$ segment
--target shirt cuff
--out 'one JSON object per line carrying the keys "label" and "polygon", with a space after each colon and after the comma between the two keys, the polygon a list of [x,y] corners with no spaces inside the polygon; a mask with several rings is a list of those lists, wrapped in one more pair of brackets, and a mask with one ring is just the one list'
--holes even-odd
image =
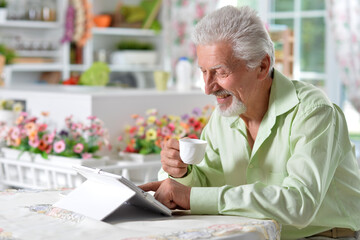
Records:
{"label": "shirt cuff", "polygon": [[219,188],[217,187],[192,187],[190,195],[190,206],[191,214],[219,214],[218,208],[218,204]]}

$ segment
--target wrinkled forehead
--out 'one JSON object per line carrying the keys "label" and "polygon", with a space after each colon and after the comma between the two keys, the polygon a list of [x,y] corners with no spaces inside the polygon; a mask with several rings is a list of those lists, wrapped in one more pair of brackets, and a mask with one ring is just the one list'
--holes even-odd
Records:
{"label": "wrinkled forehead", "polygon": [[233,52],[231,45],[218,43],[218,44],[203,45],[199,45],[196,47],[197,53],[198,66],[201,68],[212,69],[222,68],[226,67],[229,68],[233,66],[234,64],[238,64],[240,60],[235,58]]}

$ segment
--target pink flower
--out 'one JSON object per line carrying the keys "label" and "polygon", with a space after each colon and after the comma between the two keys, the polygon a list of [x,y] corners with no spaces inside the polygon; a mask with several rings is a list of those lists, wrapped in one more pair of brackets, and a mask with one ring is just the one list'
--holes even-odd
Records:
{"label": "pink flower", "polygon": [[50,154],[50,153],[52,149],[52,145],[48,145],[48,146],[45,150],[46,153],[49,154]]}
{"label": "pink flower", "polygon": [[41,132],[45,131],[47,128],[47,124],[40,124],[38,127],[38,131]]}
{"label": "pink flower", "polygon": [[79,128],[79,124],[73,123],[71,126],[71,130],[75,130]]}
{"label": "pink flower", "polygon": [[139,126],[144,124],[145,123],[145,119],[142,117],[138,117],[135,122],[135,124]]}
{"label": "pink flower", "polygon": [[83,159],[88,159],[92,157],[92,154],[90,153],[84,153],[81,155]]}
{"label": "pink flower", "polygon": [[40,142],[38,138],[37,137],[31,140],[29,140],[29,145],[34,148],[37,148],[38,147]]}
{"label": "pink flower", "polygon": [[55,136],[54,134],[47,134],[43,135],[42,139],[48,144],[52,144],[54,140]]}
{"label": "pink flower", "polygon": [[79,143],[78,143],[74,146],[73,150],[74,152],[79,154],[83,151],[84,147],[83,144]]}
{"label": "pink flower", "polygon": [[20,130],[17,128],[12,128],[11,131],[11,139],[15,139],[19,138],[20,134]]}
{"label": "pink flower", "polygon": [[64,140],[61,140],[54,143],[54,150],[56,153],[60,153],[64,151],[66,146]]}
{"label": "pink flower", "polygon": [[175,125],[173,123],[170,123],[170,125],[169,123],[167,127],[171,130],[169,131],[174,131],[175,129]]}
{"label": "pink flower", "polygon": [[163,127],[161,130],[161,134],[164,136],[168,136],[172,134],[172,130],[171,132],[170,128],[166,127]]}
{"label": "pink flower", "polygon": [[94,120],[98,117],[94,116],[89,116],[88,119],[90,120]]}

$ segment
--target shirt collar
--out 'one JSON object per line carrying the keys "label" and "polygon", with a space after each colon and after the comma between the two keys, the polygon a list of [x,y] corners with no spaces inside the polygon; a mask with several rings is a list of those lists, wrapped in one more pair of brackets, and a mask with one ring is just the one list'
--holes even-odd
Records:
{"label": "shirt collar", "polygon": [[291,81],[281,73],[275,69],[274,74],[273,83],[272,83],[270,96],[269,103],[269,107],[268,111],[274,111],[275,115],[278,116],[288,111],[298,104],[299,103],[299,99],[298,99],[295,87]]}

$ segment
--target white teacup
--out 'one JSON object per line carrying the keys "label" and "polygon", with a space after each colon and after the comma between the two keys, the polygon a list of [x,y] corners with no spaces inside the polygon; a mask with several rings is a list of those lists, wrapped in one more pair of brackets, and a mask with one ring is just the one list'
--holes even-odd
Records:
{"label": "white teacup", "polygon": [[208,142],[198,139],[184,138],[179,140],[179,143],[180,157],[184,163],[189,164],[196,164],[200,163],[203,159],[205,154],[205,150]]}

